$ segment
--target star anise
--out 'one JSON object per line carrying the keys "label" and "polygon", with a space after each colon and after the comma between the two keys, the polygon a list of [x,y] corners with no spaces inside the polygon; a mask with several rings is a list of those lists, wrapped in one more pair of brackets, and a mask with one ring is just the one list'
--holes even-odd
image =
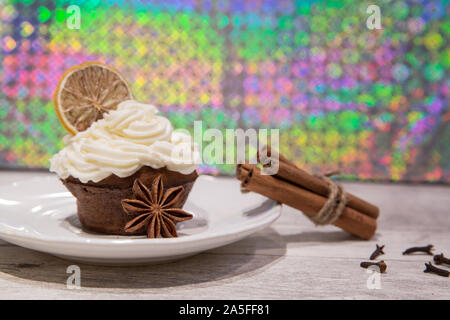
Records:
{"label": "star anise", "polygon": [[183,186],[174,187],[169,189],[164,192],[164,187],[161,174],[154,180],[150,191],[139,179],[135,180],[133,187],[133,194],[135,199],[126,199],[122,200],[122,206],[125,212],[133,217],[129,222],[127,222],[124,228],[126,232],[134,232],[146,227],[147,238],[170,237],[177,237],[175,223],[192,219],[192,215],[179,208],[174,207],[184,191]]}

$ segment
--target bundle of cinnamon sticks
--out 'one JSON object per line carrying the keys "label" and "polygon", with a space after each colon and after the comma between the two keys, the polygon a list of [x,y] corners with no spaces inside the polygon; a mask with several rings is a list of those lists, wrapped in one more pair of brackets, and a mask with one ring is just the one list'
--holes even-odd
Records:
{"label": "bundle of cinnamon sticks", "polygon": [[[245,163],[237,166],[236,176],[241,182],[241,186],[245,189],[255,192],[299,210],[311,218],[323,207],[327,200],[330,192],[330,185],[325,181],[299,168],[280,154],[276,156],[271,155],[270,147],[266,147],[265,151],[258,154],[258,161],[265,166],[272,165],[271,161],[279,161],[277,174],[271,175],[262,174],[260,169],[256,165]],[[375,233],[377,225],[376,220],[379,214],[379,208],[352,194],[346,193],[347,203],[341,214],[333,223],[333,224],[350,233],[363,239],[369,240]]]}

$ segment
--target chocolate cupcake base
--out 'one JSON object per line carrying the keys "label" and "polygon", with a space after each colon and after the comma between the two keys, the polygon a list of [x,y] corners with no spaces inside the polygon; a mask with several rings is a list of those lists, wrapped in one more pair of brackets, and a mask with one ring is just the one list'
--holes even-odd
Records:
{"label": "chocolate cupcake base", "polygon": [[[122,207],[121,201],[124,199],[129,199],[133,197],[132,185],[137,178],[141,180],[150,189],[151,183],[159,173],[165,182],[164,191],[175,186],[183,186],[184,191],[175,207],[183,208],[197,176],[196,172],[189,175],[184,175],[164,169],[154,169],[145,167],[132,176],[121,180],[111,178],[107,181],[116,180],[121,183],[105,183],[106,179],[97,183],[82,183],[77,179],[70,177],[61,181],[66,187],[77,199],[77,211],[79,220],[85,229],[95,232],[113,235],[141,235],[145,234],[145,230],[132,233],[124,231],[124,226],[131,218],[125,212]],[[178,179],[176,175],[181,175]]]}

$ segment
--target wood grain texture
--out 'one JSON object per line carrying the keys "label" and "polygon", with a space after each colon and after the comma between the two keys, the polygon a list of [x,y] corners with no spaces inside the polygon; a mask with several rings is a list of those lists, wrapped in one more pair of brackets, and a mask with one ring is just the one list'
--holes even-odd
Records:
{"label": "wood grain texture", "polygon": [[[436,246],[436,253],[443,252],[450,256],[449,187],[426,185],[404,185],[357,183],[345,183],[346,190],[380,206],[379,230],[372,241],[359,240],[333,226],[316,227],[299,212],[284,206],[282,215],[272,226],[246,239],[230,245],[203,253],[187,259],[169,264],[127,268],[81,265],[81,290],[66,289],[66,268],[73,263],[52,256],[12,245],[0,240],[0,299],[232,299],[450,299],[450,279],[423,273],[424,263],[432,259],[425,255],[402,256],[401,252],[407,247],[432,243]],[[368,258],[376,243],[385,244],[385,255],[379,258],[385,260],[388,266],[387,273],[381,276],[381,290],[367,290],[366,282],[369,276],[366,270],[359,267],[360,261]],[[42,173],[0,172],[0,184],[8,183]]]}

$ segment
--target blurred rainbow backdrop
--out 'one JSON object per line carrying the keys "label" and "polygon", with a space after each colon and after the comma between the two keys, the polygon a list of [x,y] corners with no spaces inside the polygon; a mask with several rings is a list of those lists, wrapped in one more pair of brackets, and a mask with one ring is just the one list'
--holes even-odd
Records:
{"label": "blurred rainbow backdrop", "polygon": [[[131,83],[137,100],[156,104],[176,127],[191,129],[195,119],[203,119],[205,127],[224,128],[280,128],[281,152],[304,168],[317,172],[340,168],[347,179],[450,182],[449,76],[450,58],[450,26],[448,1],[375,1],[381,8],[382,30],[368,30],[366,7],[374,1],[318,1],[230,0],[218,1],[180,0],[161,1],[1,0],[0,5],[0,39],[2,44],[0,75],[0,167],[47,167],[49,157],[60,149],[65,132],[56,117],[51,99],[59,77],[70,66],[90,60],[102,61],[118,68]],[[66,7],[77,4],[81,10],[81,29],[68,29]],[[214,174],[235,172],[232,166],[201,166],[201,171]]]}

